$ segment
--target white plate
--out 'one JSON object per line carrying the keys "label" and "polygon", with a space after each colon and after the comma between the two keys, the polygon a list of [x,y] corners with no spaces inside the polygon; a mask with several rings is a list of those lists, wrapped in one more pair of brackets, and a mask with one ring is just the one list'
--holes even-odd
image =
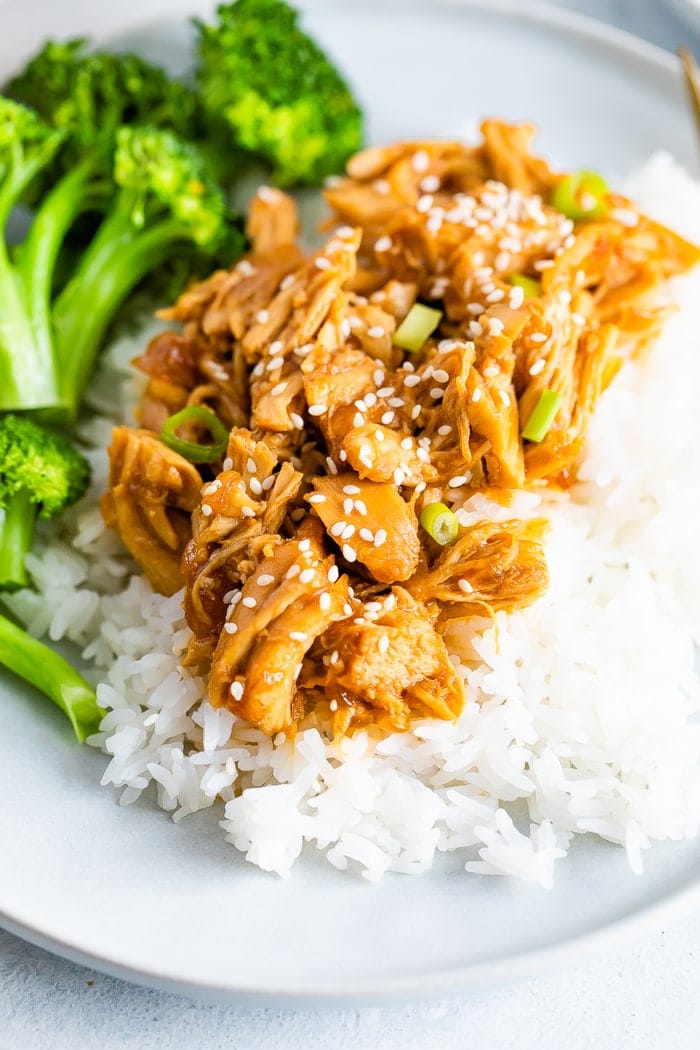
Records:
{"label": "white plate", "polygon": [[[215,811],[204,812],[177,825],[147,801],[119,809],[111,792],[98,787],[103,757],[73,744],[60,715],[6,679],[1,688],[4,753],[0,769],[0,920],[10,930],[56,952],[129,979],[208,997],[275,997],[277,1002],[362,1001],[451,992],[478,983],[504,980],[575,958],[700,902],[700,842],[653,849],[643,880],[630,875],[623,851],[599,842],[579,843],[559,869],[556,889],[550,893],[506,881],[466,876],[453,865],[421,877],[389,876],[378,886],[337,872],[310,857],[286,881],[261,873],[223,842]],[[308,2],[308,22],[352,77],[368,110],[371,139],[458,133],[482,114],[534,118],[542,128],[540,144],[566,165],[596,167],[618,177],[661,146],[692,165],[694,145],[675,62],[650,46],[592,22],[528,4],[487,2],[473,4],[364,2],[340,3]],[[38,43],[37,34],[133,30],[127,41],[176,68],[187,62],[187,36],[182,22],[144,27],[147,18],[194,7],[179,0],[122,0],[119,5],[58,5],[47,1],[0,7],[0,62],[5,72]]]}

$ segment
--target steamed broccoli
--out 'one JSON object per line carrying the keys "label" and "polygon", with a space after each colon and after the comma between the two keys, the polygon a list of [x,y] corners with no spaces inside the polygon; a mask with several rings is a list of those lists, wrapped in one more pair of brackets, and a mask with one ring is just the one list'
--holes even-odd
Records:
{"label": "steamed broccoli", "polygon": [[270,163],[280,185],[320,183],[325,176],[342,169],[347,158],[362,145],[362,114],[345,81],[316,43],[299,28],[297,12],[281,0],[235,0],[218,8],[218,21],[214,24],[197,23],[199,31],[197,80],[205,107],[213,120],[225,119],[235,144],[258,155]]}
{"label": "steamed broccoli", "polygon": [[[169,131],[148,126],[122,126],[115,132],[109,167],[100,149],[91,149],[41,198],[25,241],[10,253],[3,237],[0,248],[0,410],[52,409],[55,418],[74,419],[99,346],[121,303],[144,277],[178,252],[193,249],[209,257],[225,250],[232,260],[241,252],[243,241],[238,224],[228,212],[223,190],[207,176],[205,160],[196,149]],[[0,97],[0,231],[4,230],[10,212],[27,188],[66,143],[75,144],[69,133],[51,128],[20,104]],[[55,295],[54,278],[60,250],[77,217],[89,209],[103,212],[103,219],[60,292]]]}
{"label": "steamed broccoli", "polygon": [[[54,518],[83,495],[89,482],[90,469],[86,460],[68,440],[51,432],[25,417],[7,415],[0,419],[0,573],[0,590],[10,590],[29,585],[24,559],[31,548],[37,518]],[[65,659],[5,616],[0,615],[0,663],[45,693],[68,716],[79,742],[96,730],[104,713],[98,706],[94,689]]]}
{"label": "steamed broccoli", "polygon": [[201,106],[197,94],[187,86],[168,77],[164,70],[131,53],[119,54],[87,51],[87,40],[80,38],[64,42],[49,41],[6,86],[5,94],[35,111],[47,124],[71,135],[66,147],[61,151],[51,175],[67,171],[89,151],[99,150],[108,165],[118,128],[123,125],[149,125],[170,129],[188,141],[197,138],[201,128]]}
{"label": "steamed broccoli", "polygon": [[36,520],[55,518],[84,494],[90,481],[90,468],[87,461],[68,439],[52,432],[26,417],[9,414],[0,418],[0,590],[10,590],[27,586],[29,582],[24,560],[32,547]]}

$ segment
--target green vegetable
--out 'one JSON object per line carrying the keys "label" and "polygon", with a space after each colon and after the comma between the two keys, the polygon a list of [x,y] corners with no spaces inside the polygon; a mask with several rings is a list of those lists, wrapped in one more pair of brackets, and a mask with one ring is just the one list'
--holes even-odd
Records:
{"label": "green vegetable", "polygon": [[[219,460],[225,453],[229,436],[228,430],[215,414],[203,406],[197,405],[190,405],[166,419],[161,430],[161,440],[169,447],[193,463],[207,463]],[[214,440],[209,444],[202,444],[177,437],[177,431],[182,425],[198,423],[208,430]]]}
{"label": "green vegetable", "polygon": [[541,282],[522,273],[513,273],[508,276],[507,280],[509,284],[515,287],[523,288],[525,300],[541,296],[542,292]]}
{"label": "green vegetable", "polygon": [[[40,199],[26,239],[11,252],[2,237],[0,246],[0,410],[49,409],[55,419],[74,420],[98,350],[119,307],[141,280],[180,252],[194,249],[210,257],[225,250],[231,260],[242,250],[242,234],[228,212],[222,189],[208,177],[202,154],[169,131],[150,126],[118,128],[108,168],[100,149],[92,149]],[[67,132],[53,130],[22,105],[0,97],[0,231],[4,232],[11,209],[67,142],[75,147]],[[63,287],[57,293],[54,287],[60,252],[78,216],[97,209],[104,213],[100,225],[63,280]]]}
{"label": "green vegetable", "polygon": [[53,179],[69,170],[82,160],[87,152],[98,151],[109,167],[118,128],[123,125],[147,125],[170,129],[187,140],[194,140],[201,131],[201,108],[198,97],[192,89],[168,77],[164,70],[131,53],[115,54],[88,51],[85,38],[66,41],[49,41],[7,85],[4,93],[34,110],[49,126],[68,132],[69,141],[58,157],[50,174]]}
{"label": "green vegetable", "polygon": [[197,23],[199,32],[197,79],[205,109],[216,126],[223,118],[234,145],[256,154],[272,166],[274,176],[281,185],[320,183],[324,177],[342,169],[348,157],[360,147],[362,138],[362,114],[346,82],[317,44],[298,26],[298,13],[281,0],[238,0],[218,7],[216,23]]}
{"label": "green vegetable", "polygon": [[36,518],[49,519],[59,516],[65,508],[78,500],[86,491],[90,478],[89,463],[66,438],[53,433],[26,417],[7,415],[0,419],[0,559],[0,591],[27,586],[29,582],[25,566],[25,557],[32,547]]}
{"label": "green vegetable", "polygon": [[552,205],[567,217],[576,221],[602,219],[608,212],[607,196],[609,189],[607,182],[600,173],[584,170],[565,177],[556,186],[552,195]]}
{"label": "green vegetable", "polygon": [[42,692],[65,713],[70,721],[78,741],[82,742],[99,728],[101,720],[106,712],[98,706],[94,689],[66,660],[43,643],[32,637],[6,617],[0,614],[0,663]]}
{"label": "green vegetable", "polygon": [[444,503],[438,502],[423,507],[419,520],[423,529],[441,546],[452,544],[457,539],[459,528],[457,517]]}
{"label": "green vegetable", "polygon": [[408,351],[417,352],[422,348],[428,338],[438,326],[443,316],[442,311],[417,303],[411,307],[408,313],[394,333],[393,341],[395,345]]}
{"label": "green vegetable", "polygon": [[539,443],[543,440],[556,416],[562,401],[561,393],[546,388],[541,395],[534,409],[521,433],[523,439]]}

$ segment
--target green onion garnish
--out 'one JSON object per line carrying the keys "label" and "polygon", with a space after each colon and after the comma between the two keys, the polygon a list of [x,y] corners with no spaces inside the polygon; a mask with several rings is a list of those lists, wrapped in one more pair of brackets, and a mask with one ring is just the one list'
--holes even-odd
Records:
{"label": "green onion garnish", "polygon": [[[229,435],[227,429],[218,417],[208,409],[200,405],[190,405],[166,419],[161,429],[160,436],[164,444],[193,463],[208,463],[221,459],[226,449]],[[176,432],[180,426],[197,422],[207,429],[214,440],[209,444],[202,444],[185,440],[179,437]]]}
{"label": "green onion garnish", "polygon": [[607,214],[608,208],[606,197],[609,191],[607,182],[600,173],[585,170],[564,177],[554,189],[552,196],[552,205],[567,217],[573,220],[588,220],[601,219]]}
{"label": "green onion garnish", "polygon": [[445,504],[438,502],[424,506],[419,518],[420,524],[425,531],[441,546],[452,544],[458,536],[459,526],[457,517]]}
{"label": "green onion garnish", "polygon": [[541,296],[542,292],[542,287],[540,281],[520,273],[513,273],[508,276],[507,280],[509,284],[515,287],[523,288],[525,300]]}
{"label": "green onion garnish", "polygon": [[534,409],[521,433],[523,439],[539,443],[544,439],[559,409],[562,399],[561,394],[551,389],[545,389],[541,395]]}
{"label": "green onion garnish", "polygon": [[416,302],[411,308],[406,316],[394,333],[393,341],[396,346],[408,351],[417,352],[422,348],[428,338],[438,326],[443,316],[443,312]]}

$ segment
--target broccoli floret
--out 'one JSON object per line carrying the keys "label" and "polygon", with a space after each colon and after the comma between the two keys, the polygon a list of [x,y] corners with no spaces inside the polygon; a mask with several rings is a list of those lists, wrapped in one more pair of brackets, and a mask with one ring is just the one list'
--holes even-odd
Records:
{"label": "broccoli floret", "polygon": [[26,554],[31,550],[37,518],[50,519],[58,516],[84,494],[90,481],[90,468],[88,462],[69,440],[26,417],[9,414],[0,419],[0,590],[12,590],[29,584],[25,563]]}
{"label": "broccoli floret", "polygon": [[118,130],[113,173],[115,195],[110,208],[64,289],[57,297],[52,313],[55,330],[55,345],[59,390],[58,402],[73,419],[94,363],[95,355],[119,306],[145,276],[183,249],[196,248],[199,253],[213,258],[225,251],[231,261],[242,252],[244,241],[240,226],[228,209],[223,191],[207,174],[205,161],[197,149],[166,130],[149,127],[123,127]]}
{"label": "broccoli floret", "polygon": [[362,114],[347,84],[320,48],[297,24],[298,13],[281,0],[236,0],[217,9],[218,21],[213,24],[197,23],[199,31],[197,79],[205,107],[215,122],[223,118],[230,129],[234,144],[261,156],[272,166],[275,179],[282,185],[320,183],[325,176],[342,169],[347,158],[360,147],[362,139]]}
{"label": "broccoli floret", "polygon": [[[220,258],[225,251],[232,262],[244,247],[238,220],[228,212],[223,189],[208,176],[204,156],[172,132],[149,126],[116,129],[108,168],[100,149],[89,150],[40,201],[25,241],[10,252],[3,236],[0,243],[0,411],[51,409],[54,420],[74,420],[100,345],[118,309],[137,284],[171,257],[195,249],[199,258]],[[66,132],[53,130],[23,105],[0,97],[0,232],[4,231],[9,214],[33,179],[43,172],[65,143],[75,143]],[[104,217],[56,295],[54,278],[63,244],[79,215],[97,209]]]}
{"label": "broccoli floret", "polygon": [[62,171],[67,171],[90,150],[98,149],[109,163],[116,134],[120,125],[146,124],[170,129],[186,139],[196,139],[201,127],[201,107],[197,94],[185,85],[168,77],[164,70],[131,53],[117,54],[87,51],[88,42],[81,38],[64,42],[50,41],[30,60],[21,73],[8,83],[5,94],[33,109],[48,125],[70,132],[70,141],[58,158]]}

